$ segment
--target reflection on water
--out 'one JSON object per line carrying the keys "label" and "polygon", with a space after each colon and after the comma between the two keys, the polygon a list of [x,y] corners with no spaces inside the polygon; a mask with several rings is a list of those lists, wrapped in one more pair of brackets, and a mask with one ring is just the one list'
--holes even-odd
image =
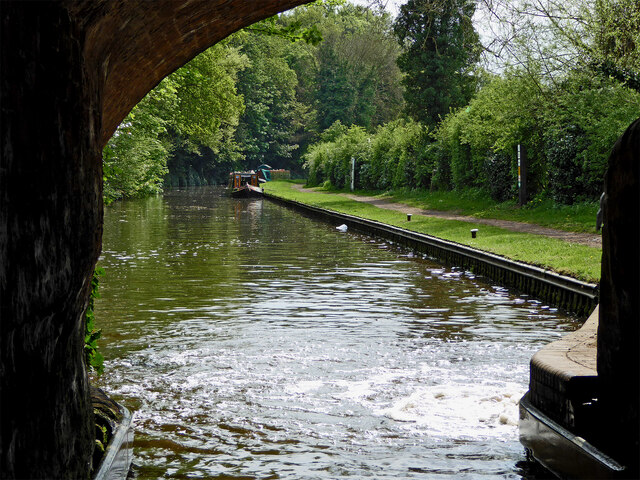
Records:
{"label": "reflection on water", "polygon": [[101,386],[135,412],[137,478],[258,478],[262,479],[403,478],[520,478],[523,450],[517,439],[517,402],[527,387],[529,358],[544,344],[577,327],[576,321],[533,299],[516,295],[463,271],[449,269],[378,240],[356,234],[336,232],[335,226],[317,222],[264,200],[228,200],[222,190],[205,188],[167,193],[164,197],[118,203],[106,209],[102,265],[106,271],[95,313],[104,332],[102,347],[107,362]]}

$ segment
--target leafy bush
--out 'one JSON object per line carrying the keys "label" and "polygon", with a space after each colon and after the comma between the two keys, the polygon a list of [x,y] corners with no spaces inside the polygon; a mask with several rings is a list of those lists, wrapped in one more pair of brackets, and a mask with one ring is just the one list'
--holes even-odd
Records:
{"label": "leafy bush", "polygon": [[305,157],[305,166],[308,172],[308,185],[317,185],[328,179],[334,187],[343,188],[350,184],[351,176],[351,158],[356,159],[356,187],[368,189],[379,189],[400,188],[406,186],[415,186],[417,163],[424,150],[425,136],[421,125],[413,121],[399,120],[379,127],[373,135],[369,135],[362,128],[353,126],[347,129],[337,122],[320,137],[324,139],[331,139],[311,146]]}
{"label": "leafy bush", "polygon": [[550,129],[545,133],[546,147],[549,163],[548,189],[554,201],[564,204],[572,204],[577,198],[585,193],[585,182],[578,155],[584,148],[585,139],[584,132],[574,125]]}
{"label": "leafy bush", "polygon": [[583,199],[596,201],[602,191],[608,156],[616,140],[640,114],[640,93],[624,86],[609,78],[605,78],[585,72],[573,72],[554,92],[554,103],[545,110],[545,122],[544,145],[549,149],[549,186],[557,200],[570,204]]}
{"label": "leafy bush", "polygon": [[487,189],[492,199],[501,202],[511,199],[516,193],[516,186],[517,178],[512,167],[512,157],[504,153],[489,153],[485,160],[485,176],[487,180]]}
{"label": "leafy bush", "polygon": [[99,375],[103,373],[104,369],[104,359],[102,355],[99,351],[97,342],[101,336],[102,330],[95,327],[94,304],[94,300],[101,297],[98,292],[99,276],[104,275],[104,269],[100,268],[96,268],[93,274],[91,285],[91,290],[88,305],[85,314],[85,336],[84,345],[85,361],[87,368],[93,371]]}
{"label": "leafy bush", "polygon": [[369,136],[362,127],[352,126],[345,133],[336,135],[335,140],[323,143],[318,143],[310,147],[308,153],[304,155],[305,167],[308,172],[308,185],[313,186],[321,184],[328,180],[333,187],[343,188],[351,184],[351,161],[353,157],[360,166],[366,158],[369,148]]}
{"label": "leafy bush", "polygon": [[431,178],[430,188],[432,191],[437,190],[452,190],[451,169],[449,159],[445,156],[445,151],[440,142],[433,142],[426,150],[426,158],[430,158],[433,163],[433,172]]}
{"label": "leafy bush", "polygon": [[303,157],[305,161],[304,166],[308,173],[307,178],[307,186],[316,186],[323,182],[325,177],[324,167],[328,156],[328,144],[319,143],[311,146],[308,151]]}
{"label": "leafy bush", "polygon": [[[600,77],[592,72],[572,72],[558,85],[546,84],[533,76],[510,70],[501,77],[493,77],[477,94],[467,107],[452,113],[445,118],[434,133],[434,138],[443,151],[444,162],[450,162],[451,187],[456,189],[478,187],[487,189],[494,198],[509,198],[508,182],[515,184],[516,172],[515,163],[511,162],[511,174],[500,175],[496,170],[507,172],[506,157],[513,158],[513,149],[520,143],[527,149],[528,165],[528,187],[530,194],[536,195],[548,190],[556,201],[570,204],[576,201],[597,199],[600,193],[609,152],[618,137],[640,113],[640,94],[611,79]],[[446,165],[441,159],[439,165],[440,171],[446,171]]]}
{"label": "leafy bush", "polygon": [[[488,82],[476,95],[466,107],[450,114],[443,121],[435,132],[434,137],[444,151],[444,158],[450,162],[451,179],[452,187],[458,189],[474,187],[489,189],[493,187],[493,181],[500,176],[493,172],[492,166],[497,166],[497,161],[504,163],[506,156],[511,157],[514,147],[520,143],[527,145],[529,154],[531,185],[543,183],[535,178],[537,172],[544,172],[545,168],[538,168],[537,164],[545,161],[544,156],[539,154],[542,150],[537,143],[537,132],[541,122],[539,116],[539,105],[543,100],[535,82],[514,72],[508,72],[502,77],[492,76]],[[504,187],[502,193],[494,192],[498,196],[507,195]]]}
{"label": "leafy bush", "polygon": [[357,158],[356,187],[375,190],[428,188],[432,190],[450,190],[482,189],[495,200],[504,201],[514,197],[517,192],[517,168],[514,151],[519,143],[527,150],[528,184],[529,195],[538,197],[548,192],[556,202],[570,204],[579,201],[596,199],[600,193],[608,153],[617,138],[640,112],[640,94],[610,80],[577,74],[568,77],[562,85],[545,85],[517,72],[509,72],[501,77],[493,77],[465,108],[449,114],[432,133],[418,123],[402,119],[378,127],[373,135],[368,135],[359,127],[347,127],[337,122],[321,135],[321,142],[311,146],[305,158],[310,186],[327,182],[340,189],[350,184],[350,159]]}

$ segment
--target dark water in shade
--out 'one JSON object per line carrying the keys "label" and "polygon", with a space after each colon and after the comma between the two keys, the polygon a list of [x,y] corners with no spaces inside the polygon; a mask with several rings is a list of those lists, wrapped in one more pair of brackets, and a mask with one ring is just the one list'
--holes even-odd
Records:
{"label": "dark water in shade", "polygon": [[201,188],[167,193],[163,197],[116,203],[106,209],[102,265],[106,271],[96,309],[97,322],[104,331],[102,346],[106,367],[100,385],[135,413],[135,468],[138,478],[330,479],[342,478],[523,478],[524,451],[517,439],[517,401],[527,389],[529,358],[543,345],[576,328],[579,322],[533,299],[513,294],[469,273],[450,269],[373,238],[344,232],[263,200],[231,200],[218,188]]}

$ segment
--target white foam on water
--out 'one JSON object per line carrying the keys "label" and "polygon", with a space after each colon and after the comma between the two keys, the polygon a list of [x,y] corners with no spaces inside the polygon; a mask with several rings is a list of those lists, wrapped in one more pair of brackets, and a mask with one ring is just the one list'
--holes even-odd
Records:
{"label": "white foam on water", "polygon": [[419,429],[432,436],[475,439],[480,438],[501,437],[517,430],[518,418],[518,402],[525,392],[520,385],[507,383],[499,384],[467,384],[450,383],[439,385],[420,387],[409,395],[397,399],[391,407],[380,409],[377,413],[395,421],[412,423]]}
{"label": "white foam on water", "polygon": [[336,398],[341,399],[360,400],[376,394],[376,392],[371,381],[365,380],[363,381],[350,382],[342,381],[336,382],[336,385],[343,388],[347,389],[333,396]]}
{"label": "white foam on water", "polygon": [[396,370],[392,371],[382,370],[377,372],[372,376],[364,380],[356,381],[347,381],[343,380],[335,382],[336,386],[343,390],[337,393],[333,396],[338,399],[343,399],[359,401],[365,403],[369,400],[374,400],[379,396],[380,391],[388,389],[391,384],[406,377],[412,371]]}
{"label": "white foam on water", "polygon": [[311,380],[309,381],[302,381],[292,384],[287,385],[285,388],[286,392],[290,394],[304,394],[313,391],[317,390],[323,386],[325,382],[318,380]]}

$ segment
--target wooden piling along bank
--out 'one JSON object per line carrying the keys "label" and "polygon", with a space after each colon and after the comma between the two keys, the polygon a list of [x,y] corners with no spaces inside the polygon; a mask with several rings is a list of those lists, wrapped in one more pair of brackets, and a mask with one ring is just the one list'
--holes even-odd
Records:
{"label": "wooden piling along bank", "polygon": [[598,303],[598,285],[587,283],[538,267],[514,261],[498,255],[475,249],[471,247],[393,226],[284,199],[265,193],[265,197],[277,203],[290,207],[314,217],[346,224],[351,229],[374,235],[404,246],[450,265],[456,266],[480,275],[488,277],[502,285],[535,297],[585,318],[592,312]]}

